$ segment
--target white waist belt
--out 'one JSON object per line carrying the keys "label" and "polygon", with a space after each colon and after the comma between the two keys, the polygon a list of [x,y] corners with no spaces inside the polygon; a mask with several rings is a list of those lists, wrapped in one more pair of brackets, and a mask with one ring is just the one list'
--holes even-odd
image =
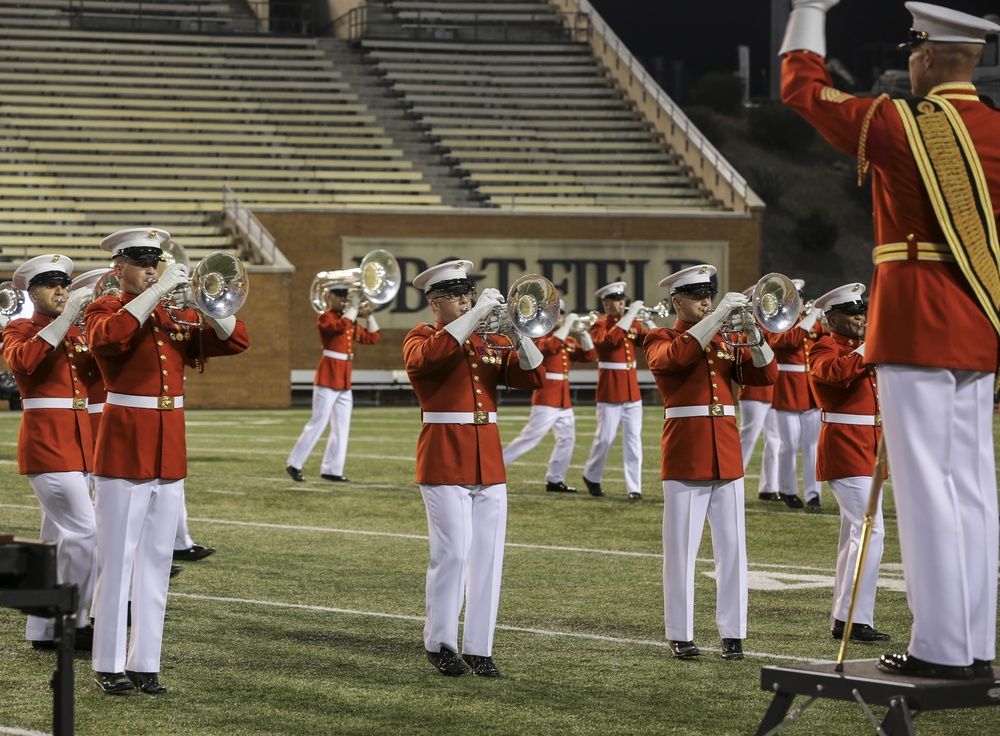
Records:
{"label": "white waist belt", "polygon": [[861,415],[841,413],[834,413],[822,412],[821,417],[821,421],[825,423],[830,423],[852,425],[877,426],[881,426],[881,418],[880,414],[870,415]]}
{"label": "white waist belt", "polygon": [[21,400],[22,409],[60,409],[83,410],[87,408],[88,399],[84,398],[27,398]]}
{"label": "white waist belt", "polygon": [[605,362],[598,362],[598,369],[615,370],[630,370],[635,367],[635,363]]}
{"label": "white waist belt", "polygon": [[94,414],[95,413],[102,413],[104,409],[105,404],[103,403],[91,404],[88,403],[88,408],[87,406],[88,413]]}
{"label": "white waist belt", "polygon": [[477,411],[475,412],[422,412],[422,419],[423,423],[441,424],[495,424],[497,417],[496,412]]}
{"label": "white waist belt", "polygon": [[109,392],[105,403],[114,405],[132,408],[163,410],[169,410],[183,407],[183,396],[149,396],[131,395]]}
{"label": "white waist belt", "polygon": [[349,354],[323,349],[322,354],[326,357],[346,361],[353,361],[353,354]]}
{"label": "white waist belt", "polygon": [[778,371],[795,372],[806,372],[806,365],[792,364],[777,364]]}
{"label": "white waist belt", "polygon": [[664,408],[664,418],[669,419],[695,417],[708,417],[735,416],[735,407],[731,405],[715,404],[704,405],[673,407]]}
{"label": "white waist belt", "polygon": [[547,379],[552,380],[564,381],[568,380],[568,375],[561,373],[548,373],[547,371],[546,376]]}

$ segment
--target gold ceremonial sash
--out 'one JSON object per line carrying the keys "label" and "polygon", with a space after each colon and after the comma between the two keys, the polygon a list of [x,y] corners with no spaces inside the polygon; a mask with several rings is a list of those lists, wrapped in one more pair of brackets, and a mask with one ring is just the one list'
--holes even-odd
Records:
{"label": "gold ceremonial sash", "polygon": [[1000,333],[1000,246],[986,177],[972,139],[960,115],[948,100],[935,94],[925,98],[913,100],[893,100],[902,121],[910,147],[949,247],[981,306],[996,330]]}

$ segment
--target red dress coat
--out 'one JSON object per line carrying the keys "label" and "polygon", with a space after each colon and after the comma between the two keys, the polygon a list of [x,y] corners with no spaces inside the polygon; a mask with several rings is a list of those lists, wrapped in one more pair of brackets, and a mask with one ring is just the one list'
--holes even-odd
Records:
{"label": "red dress coat", "polygon": [[611,317],[606,315],[596,320],[590,329],[599,362],[623,363],[630,367],[624,370],[607,369],[598,367],[598,375],[595,401],[605,403],[621,403],[641,400],[636,367],[637,346],[641,347],[647,331],[640,322],[634,321],[627,333],[616,326],[621,317]]}
{"label": "red dress coat", "polygon": [[[704,349],[686,332],[692,325],[678,319],[673,328],[662,328],[651,331],[645,339],[644,350],[649,367],[662,395],[665,407],[723,405],[734,406],[732,381],[747,385],[767,385],[774,382],[777,372],[774,360],[762,368],[754,367],[749,349],[728,347],[718,336]],[[738,424],[735,416],[701,416],[665,419],[662,438],[661,480],[730,480],[744,477]]]}
{"label": "red dress coat", "polygon": [[[866,360],[870,363],[895,363],[989,372],[996,371],[999,356],[997,335],[956,263],[920,260],[900,260],[876,264],[871,285],[866,338]],[[864,151],[872,167],[873,216],[876,244],[911,243],[946,243],[915,163],[898,112],[890,102],[882,102],[871,117]],[[822,57],[808,52],[792,52],[783,59],[782,98],[837,148],[850,155],[857,155],[864,121],[874,101],[834,91]],[[934,88],[933,92],[950,100],[961,116],[975,145],[985,173],[994,217],[1000,214],[1000,113],[979,101],[973,85],[953,83]]]}
{"label": "red dress coat", "polygon": [[[879,411],[875,366],[865,365],[865,358],[853,352],[863,342],[838,334],[830,334],[821,338],[811,350],[810,367],[819,404],[824,412],[872,416],[879,416]],[[821,427],[817,455],[817,480],[823,480],[872,475],[876,454],[876,446],[882,431],[879,421],[877,426],[854,425],[824,422]]]}
{"label": "red dress coat", "polygon": [[[776,409],[794,411],[807,411],[818,406],[808,373],[809,359],[809,351],[819,336],[826,332],[822,325],[817,324],[813,331],[808,332],[798,327],[793,327],[781,333],[765,332],[766,338],[775,355],[775,363],[779,366],[777,379],[774,384],[771,406]],[[781,370],[780,365],[804,366],[806,370],[801,372]]]}
{"label": "red dress coat", "polygon": [[[124,307],[135,295],[98,297],[85,311],[87,340],[100,368],[108,392],[151,397],[176,397],[184,395],[184,366],[197,366],[207,357],[237,354],[250,346],[245,325],[238,320],[230,338],[222,341],[210,325],[192,326],[178,325],[159,304],[142,326]],[[178,480],[187,476],[186,439],[183,407],[166,410],[125,407],[107,403],[96,440],[94,473],[100,476],[121,478]],[[187,321],[194,321],[196,315],[192,310],[181,313]]]}
{"label": "red dress coat", "polygon": [[[496,412],[497,384],[502,383],[510,388],[537,389],[543,385],[545,372],[543,366],[527,372],[519,366],[517,352],[513,350],[496,351],[486,347],[479,335],[473,334],[461,344],[439,324],[420,323],[408,333],[403,342],[404,365],[423,412]],[[500,437],[497,424],[440,424],[424,423],[418,439],[416,458],[416,483],[430,485],[487,485],[506,482]]]}
{"label": "red dress coat", "polygon": [[[87,399],[85,376],[93,369],[93,359],[78,327],[72,324],[60,344],[55,348],[36,334],[55,319],[36,312],[31,317],[12,320],[3,331],[4,358],[11,370],[23,399],[40,398]],[[81,401],[81,409],[24,409],[18,439],[18,471],[22,474],[57,472],[90,472],[93,468],[93,435],[89,417]]]}
{"label": "red dress coat", "polygon": [[[586,363],[596,359],[596,350],[584,351],[573,337],[567,337],[565,341],[558,339],[552,333],[536,340],[535,344],[543,355],[543,366],[546,372],[546,378],[542,387],[532,393],[532,406],[539,405],[560,408],[571,408],[569,373],[571,362]],[[552,375],[565,375],[565,380],[552,379]]]}
{"label": "red dress coat", "polygon": [[318,366],[313,384],[337,390],[350,390],[353,360],[353,343],[374,344],[379,340],[381,332],[370,333],[365,327],[343,317],[342,313],[326,310],[318,316],[317,325],[324,350],[340,353],[349,356],[346,360],[323,355]]}
{"label": "red dress coat", "polygon": [[740,385],[738,390],[737,401],[756,401],[771,404],[773,397],[773,385],[763,386]]}

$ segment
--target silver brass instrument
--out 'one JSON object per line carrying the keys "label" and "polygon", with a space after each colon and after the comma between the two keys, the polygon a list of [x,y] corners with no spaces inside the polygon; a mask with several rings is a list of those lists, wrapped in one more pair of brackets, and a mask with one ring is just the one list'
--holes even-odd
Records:
{"label": "silver brass instrument", "polygon": [[598,311],[592,310],[585,315],[577,317],[570,329],[570,333],[581,333],[586,332],[603,316]]}
{"label": "silver brass instrument", "polygon": [[[202,258],[190,274],[189,282],[178,286],[162,298],[162,305],[176,323],[197,327],[198,323],[178,317],[177,312],[192,309],[207,317],[219,319],[233,315],[242,307],[248,295],[249,279],[245,266],[240,259],[226,252],[215,251]],[[174,262],[189,265],[189,258],[184,248],[171,238],[163,244],[163,260],[157,268],[161,277],[166,267]]]}
{"label": "silver brass instrument", "polygon": [[[481,321],[476,330],[488,348],[496,350],[516,349],[520,341],[519,336],[537,338],[546,335],[554,328],[560,312],[558,291],[549,280],[537,274],[527,274],[517,279],[510,287],[505,302],[497,305],[489,316]],[[512,344],[496,344],[489,336],[495,334],[504,334],[510,337]]]}
{"label": "silver brass instrument", "polygon": [[358,268],[317,272],[310,289],[310,301],[315,311],[320,314],[327,310],[326,294],[332,288],[347,288],[349,292],[360,292],[362,296],[359,306],[359,313],[364,314],[374,311],[375,305],[386,304],[396,296],[401,284],[401,270],[394,256],[386,250],[379,249],[369,252],[362,260]]}
{"label": "silver brass instrument", "polygon": [[744,324],[752,323],[756,317],[756,323],[771,333],[787,332],[800,318],[801,300],[793,283],[788,277],[778,273],[769,273],[762,277],[754,287],[751,298],[751,306],[738,310],[742,318],[738,323],[732,314],[724,321],[720,330],[724,340],[729,346],[752,347],[760,346],[766,339],[760,333],[755,341],[742,343],[736,336],[745,332]]}
{"label": "silver brass instrument", "polygon": [[0,315],[10,318],[20,313],[24,305],[25,300],[24,293],[18,289],[8,280],[0,284]]}
{"label": "silver brass instrument", "polygon": [[645,322],[652,320],[654,317],[665,318],[670,314],[670,303],[668,299],[664,299],[652,307],[648,306],[644,306],[637,311],[636,318],[638,321]]}

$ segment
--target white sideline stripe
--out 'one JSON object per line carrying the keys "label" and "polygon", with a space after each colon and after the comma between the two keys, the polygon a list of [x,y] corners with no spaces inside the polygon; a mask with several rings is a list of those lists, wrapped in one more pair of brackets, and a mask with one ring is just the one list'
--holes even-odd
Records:
{"label": "white sideline stripe", "polygon": [[0,726],[0,734],[9,734],[13,736],[52,736],[50,733],[16,728]]}
{"label": "white sideline stripe", "polygon": [[[399,620],[419,622],[424,622],[424,615],[394,614],[382,612],[353,610],[322,606],[271,601],[170,592],[169,596],[205,601],[257,605],[281,608]],[[496,628],[507,631],[557,637],[631,645],[652,646],[660,648],[668,648],[666,641],[625,638],[572,632],[565,632],[497,624]],[[825,661],[818,659],[745,651],[745,655],[805,663],[819,663]],[[722,651],[716,648],[698,647],[706,651],[717,652]]]}

